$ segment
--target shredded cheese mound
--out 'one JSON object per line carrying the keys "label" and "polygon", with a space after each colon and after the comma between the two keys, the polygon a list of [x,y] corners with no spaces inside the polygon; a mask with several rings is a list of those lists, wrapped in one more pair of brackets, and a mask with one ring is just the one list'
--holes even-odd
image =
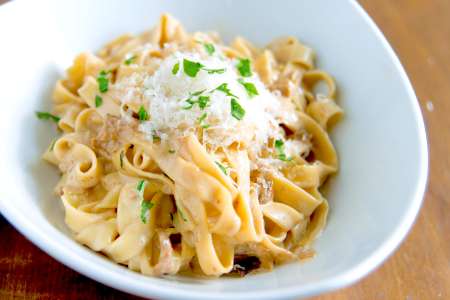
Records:
{"label": "shredded cheese mound", "polygon": [[[140,125],[139,130],[151,136],[157,135],[162,139],[170,139],[174,137],[185,136],[202,128],[203,136],[203,142],[213,147],[226,147],[234,143],[242,144],[248,147],[255,147],[257,151],[267,143],[269,137],[279,137],[281,133],[277,120],[280,103],[272,93],[268,91],[255,73],[250,77],[241,77],[236,67],[237,61],[217,56],[202,57],[199,53],[176,52],[162,61],[158,69],[151,75],[144,79],[144,92],[145,106],[151,118]],[[189,76],[184,72],[183,63],[185,59],[202,64],[204,67],[193,77]],[[236,100],[245,111],[243,118],[239,120],[232,115],[231,98]],[[238,80],[253,83],[259,93],[250,98],[246,89]],[[198,96],[209,97],[206,107],[202,107],[197,103],[192,105],[187,101],[190,97],[195,100]],[[225,83],[229,91],[234,97],[216,89]],[[207,73],[212,69],[225,69],[224,73]],[[175,64],[179,64],[179,70],[173,74]]]}

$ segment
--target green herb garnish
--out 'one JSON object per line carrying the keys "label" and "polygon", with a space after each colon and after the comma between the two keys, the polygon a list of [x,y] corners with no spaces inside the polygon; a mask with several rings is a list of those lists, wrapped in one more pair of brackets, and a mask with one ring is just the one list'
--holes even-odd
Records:
{"label": "green herb garnish", "polygon": [[138,194],[141,200],[143,199],[143,193],[146,185],[146,181],[144,180],[140,180],[137,185],[137,188]]}
{"label": "green herb garnish", "polygon": [[184,215],[181,209],[177,208],[178,213],[182,219],[186,222],[188,221]]}
{"label": "green herb garnish", "polygon": [[217,161],[215,161],[216,164],[225,175],[228,175],[228,171],[226,167],[219,162]]}
{"label": "green herb garnish", "polygon": [[56,123],[58,123],[60,119],[61,118],[48,112],[46,112],[36,111],[36,115],[38,119],[45,120],[51,120],[55,122]]}
{"label": "green herb garnish", "polygon": [[231,113],[234,118],[238,120],[242,120],[243,119],[245,115],[245,111],[235,98],[232,98],[231,101]]}
{"label": "green herb garnish", "polygon": [[188,104],[181,108],[187,110],[192,109],[195,104],[199,104],[198,105],[201,110],[204,110],[207,106],[210,101],[210,97],[208,96],[199,96],[195,101],[192,97],[200,94],[205,91],[203,90],[204,91],[199,91],[192,94],[191,93],[191,97],[184,101]]}
{"label": "green herb garnish", "polygon": [[250,82],[246,82],[242,79],[238,79],[238,82],[245,88],[248,95],[251,98],[259,94],[254,84]]}
{"label": "green herb garnish", "polygon": [[192,96],[198,96],[204,92],[205,91],[207,90],[205,89],[203,90],[197,91],[190,94]]}
{"label": "green herb garnish", "polygon": [[123,168],[123,163],[124,153],[122,150],[120,153],[119,159],[120,157],[120,167]]}
{"label": "green herb garnish", "polygon": [[250,65],[250,60],[248,59],[239,59],[237,66],[236,66],[241,76],[245,77],[249,77],[253,74],[252,73]]}
{"label": "green herb garnish", "polygon": [[98,95],[96,95],[95,98],[95,107],[100,107],[102,105],[103,101],[102,97]]}
{"label": "green herb garnish", "polygon": [[140,216],[141,220],[144,224],[147,222],[148,217],[148,213],[150,210],[154,205],[155,204],[150,201],[146,201],[144,199],[141,203],[141,212]]}
{"label": "green herb garnish", "polygon": [[238,98],[238,97],[231,93],[230,89],[228,88],[228,84],[226,83],[224,83],[222,84],[215,89],[216,90],[220,91],[224,93],[228,96],[229,96],[233,97]]}
{"label": "green herb garnish", "polygon": [[200,109],[202,109],[202,110],[206,108],[206,107],[210,101],[210,97],[208,96],[199,96],[197,101]]}
{"label": "green herb garnish", "polygon": [[148,211],[155,205],[150,201],[145,201],[144,197],[144,193],[147,182],[144,180],[140,180],[137,185],[137,187],[136,187],[139,199],[141,202],[141,210],[140,217],[142,222],[145,223],[147,222]]}
{"label": "green herb garnish", "polygon": [[124,61],[125,66],[126,65],[129,65],[133,63],[133,62],[137,57],[138,56],[134,55],[130,57]]}
{"label": "green herb garnish", "polygon": [[195,77],[200,70],[204,67],[201,63],[195,62],[185,59],[183,59],[183,67],[185,74],[191,77]]}
{"label": "green herb garnish", "polygon": [[148,113],[147,112],[144,107],[144,106],[141,105],[138,112],[138,119],[141,121],[145,121],[149,119]]}
{"label": "green herb garnish", "polygon": [[109,80],[107,76],[109,72],[102,70],[99,74],[97,78],[97,82],[99,86],[99,91],[102,93],[108,92]]}
{"label": "green herb garnish", "polygon": [[196,40],[196,42],[202,44],[205,50],[209,55],[213,55],[214,51],[215,53],[215,48],[213,44],[211,43],[205,43],[199,40]]}
{"label": "green herb garnish", "polygon": [[280,139],[279,139],[275,141],[275,147],[278,159],[282,160],[283,161],[289,161],[292,159],[287,157],[285,153],[284,146],[284,141]]}
{"label": "green herb garnish", "polygon": [[49,148],[49,151],[53,151],[56,141],[56,139],[54,139],[51,144]]}
{"label": "green herb garnish", "polygon": [[153,142],[161,141],[161,139],[158,135],[154,134],[153,133],[152,138]]}
{"label": "green herb garnish", "polygon": [[210,127],[210,125],[205,123],[203,123],[207,117],[207,113],[206,112],[204,113],[199,117],[197,121],[198,121],[198,122],[201,126],[201,127],[205,129]]}
{"label": "green herb garnish", "polygon": [[171,149],[170,149],[167,151],[171,154],[174,154],[175,152],[175,150]]}
{"label": "green herb garnish", "polygon": [[197,101],[192,100],[192,98],[190,98],[186,100],[187,104],[186,106],[182,107],[182,109],[187,110],[192,109],[196,102]]}
{"label": "green herb garnish", "polygon": [[215,53],[215,48],[213,44],[209,43],[203,43],[204,48],[206,52],[210,55],[213,55],[214,51]]}
{"label": "green herb garnish", "polygon": [[172,70],[172,74],[175,75],[178,73],[180,64],[179,63],[178,61],[173,67]]}
{"label": "green herb garnish", "polygon": [[209,74],[223,74],[226,70],[225,68],[219,69],[211,69],[203,68],[203,70],[207,72]]}

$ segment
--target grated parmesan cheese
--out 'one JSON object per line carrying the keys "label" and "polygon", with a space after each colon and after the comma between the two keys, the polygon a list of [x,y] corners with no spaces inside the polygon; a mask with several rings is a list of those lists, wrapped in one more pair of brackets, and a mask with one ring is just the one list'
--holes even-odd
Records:
{"label": "grated parmesan cheese", "polygon": [[[142,123],[138,128],[150,138],[153,134],[157,134],[163,139],[170,139],[174,137],[182,137],[199,130],[203,125],[207,124],[203,130],[203,142],[213,147],[228,146],[236,142],[254,149],[257,153],[267,142],[270,137],[278,138],[282,134],[278,125],[278,114],[281,110],[279,100],[269,91],[265,87],[256,74],[249,77],[244,78],[245,82],[250,82],[254,84],[259,94],[250,99],[245,88],[238,81],[240,77],[236,69],[236,61],[216,56],[202,56],[198,53],[175,52],[174,54],[164,59],[157,70],[152,75],[145,77],[143,85],[144,105],[151,118],[147,121]],[[227,69],[221,74],[209,74],[204,70],[200,70],[195,77],[188,77],[183,70],[183,59],[201,63],[207,69]],[[245,116],[241,121],[234,118],[231,113],[230,96],[215,88],[226,83],[231,93],[235,95],[239,104],[245,109]],[[200,108],[198,104],[194,105],[190,109],[186,109],[190,95],[200,91],[204,91],[201,95],[209,96],[209,103],[204,109]],[[174,75],[173,68],[176,63],[180,64],[178,72]],[[130,97],[125,97],[123,101],[130,101]]]}

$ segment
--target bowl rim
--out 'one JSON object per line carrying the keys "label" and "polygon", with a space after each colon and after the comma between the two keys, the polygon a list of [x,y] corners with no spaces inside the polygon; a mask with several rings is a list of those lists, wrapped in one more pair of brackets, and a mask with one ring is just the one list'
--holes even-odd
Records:
{"label": "bowl rim", "polygon": [[[34,226],[30,220],[13,206],[8,205],[9,201],[0,201],[0,211],[7,220],[23,235],[35,245],[59,262],[84,275],[108,286],[132,294],[144,297],[173,298],[186,299],[238,299],[256,299],[260,300],[282,298],[308,297],[345,287],[359,280],[377,267],[390,256],[401,243],[411,228],[422,204],[426,188],[429,169],[428,154],[428,148],[425,125],[418,101],[410,81],[397,55],[379,28],[359,3],[354,0],[348,0],[357,14],[362,18],[374,33],[393,63],[400,77],[412,106],[415,119],[418,128],[416,133],[420,144],[419,178],[413,197],[398,227],[367,257],[355,266],[336,276],[303,286],[291,286],[265,291],[231,292],[213,292],[189,291],[178,289],[170,289],[156,285],[150,285],[144,282],[134,281],[115,272],[106,272],[102,266],[93,263],[88,259],[79,255],[75,250],[64,247],[54,239],[48,239],[46,233]],[[26,2],[16,0],[2,5],[7,7]]]}

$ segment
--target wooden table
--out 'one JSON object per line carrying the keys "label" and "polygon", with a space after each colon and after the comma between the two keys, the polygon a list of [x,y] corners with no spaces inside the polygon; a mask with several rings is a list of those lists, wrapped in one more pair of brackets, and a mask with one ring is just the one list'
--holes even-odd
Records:
{"label": "wooden table", "polygon": [[[428,130],[431,168],[426,198],[420,214],[411,232],[395,254],[373,273],[353,286],[325,295],[313,298],[314,300],[347,299],[403,299],[407,300],[426,299],[450,299],[450,0],[360,0],[361,3],[381,28],[399,55],[413,83],[425,117]],[[4,220],[0,218],[0,299],[138,299],[99,284],[65,267],[41,251],[29,242]]]}

